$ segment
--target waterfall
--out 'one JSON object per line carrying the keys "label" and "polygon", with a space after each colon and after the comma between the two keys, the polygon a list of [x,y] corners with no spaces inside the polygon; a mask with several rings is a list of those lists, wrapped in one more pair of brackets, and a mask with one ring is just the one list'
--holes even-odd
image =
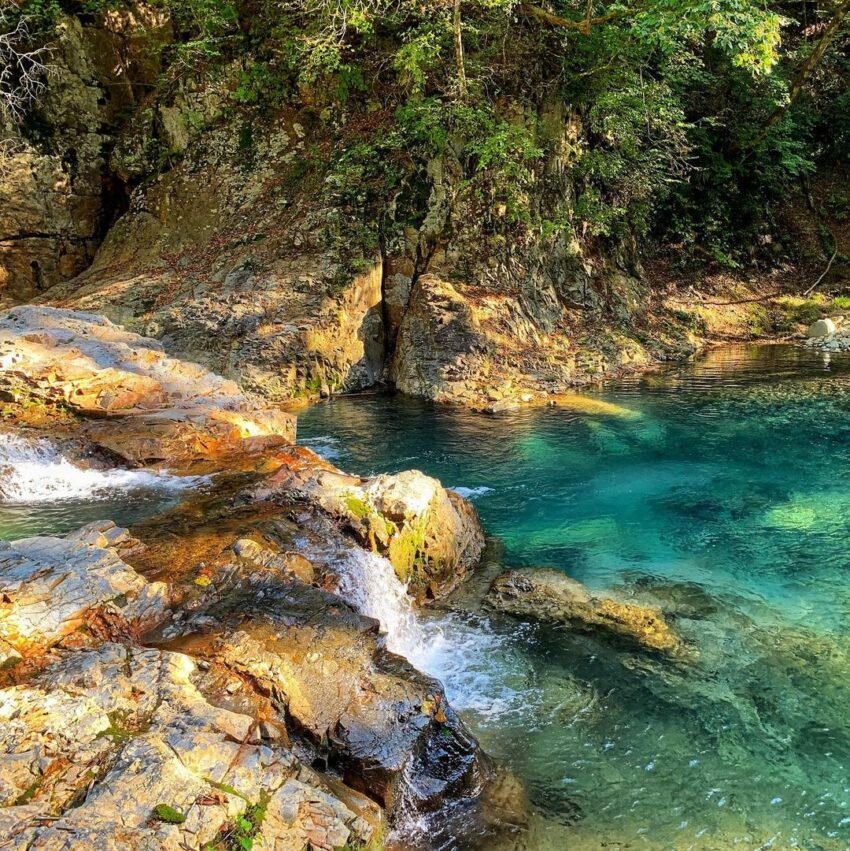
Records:
{"label": "waterfall", "polygon": [[508,715],[528,712],[536,701],[528,689],[529,666],[523,649],[528,640],[529,627],[517,624],[508,635],[494,631],[488,619],[479,613],[416,609],[404,583],[399,580],[392,565],[387,559],[358,547],[352,547],[332,561],[332,567],[340,579],[340,594],[363,614],[379,620],[388,649],[405,657],[417,668],[440,679],[453,706],[475,713],[481,726]]}
{"label": "waterfall", "polygon": [[0,434],[0,503],[18,505],[78,501],[98,501],[113,498],[117,491],[151,490],[155,489],[178,490],[197,485],[204,477],[178,477],[165,472],[117,469],[101,470],[80,468],[67,460],[51,442],[42,438],[31,438],[18,434]]}
{"label": "waterfall", "polygon": [[355,546],[334,564],[340,580],[340,591],[342,596],[363,614],[379,621],[382,631],[386,633],[386,641],[388,649],[405,657],[415,664],[422,658],[429,640],[437,636],[426,636],[407,591],[407,587],[398,578],[392,565],[386,558]]}

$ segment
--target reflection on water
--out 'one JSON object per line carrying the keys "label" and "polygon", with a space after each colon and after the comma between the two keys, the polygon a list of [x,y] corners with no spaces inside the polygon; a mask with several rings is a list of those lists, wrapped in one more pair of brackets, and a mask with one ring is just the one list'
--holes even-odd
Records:
{"label": "reflection on water", "polygon": [[850,847],[850,580],[850,416],[850,359],[782,346],[719,349],[697,363],[607,386],[594,396],[609,405],[572,409],[538,409],[491,417],[395,397],[339,399],[304,413],[299,433],[316,446],[332,447],[338,465],[362,473],[417,467],[470,493],[489,532],[501,539],[508,565],[555,565],[599,591],[608,590],[665,608],[679,633],[698,651],[687,665],[617,648],[596,637],[490,618],[483,622],[478,604],[487,576],[460,592],[451,613],[433,613],[445,638],[438,657],[431,660],[486,748],[522,777],[542,818],[533,848],[777,848],[844,849]]}

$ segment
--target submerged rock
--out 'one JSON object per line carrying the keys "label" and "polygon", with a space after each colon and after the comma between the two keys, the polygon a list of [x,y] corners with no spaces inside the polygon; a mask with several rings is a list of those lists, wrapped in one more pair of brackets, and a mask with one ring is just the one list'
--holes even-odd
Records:
{"label": "submerged rock", "polygon": [[126,531],[108,520],[91,524],[63,538],[45,536],[0,543],[0,648],[11,647],[5,654],[8,660],[13,652],[25,656],[37,649],[46,648],[101,616],[107,617],[112,627],[139,633],[155,626],[166,617],[169,598],[168,586],[159,582],[149,583],[122,559],[122,554],[140,546]]}
{"label": "submerged rock", "polygon": [[496,577],[488,593],[487,602],[494,607],[513,615],[568,624],[579,629],[606,632],[648,649],[676,654],[684,650],[683,642],[672,629],[659,608],[592,596],[584,585],[555,569],[508,570]]}
{"label": "submerged rock", "polygon": [[25,306],[11,309],[0,320],[0,386],[24,408],[34,400],[93,420],[80,427],[92,442],[136,465],[164,461],[171,463],[212,457],[295,440],[295,417],[245,395],[236,384],[198,365],[169,358],[158,342],[126,331],[101,316],[45,307]]}

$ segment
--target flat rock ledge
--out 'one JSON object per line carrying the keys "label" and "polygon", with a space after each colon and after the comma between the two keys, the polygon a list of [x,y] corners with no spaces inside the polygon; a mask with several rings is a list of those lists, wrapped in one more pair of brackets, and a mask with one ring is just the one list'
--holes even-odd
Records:
{"label": "flat rock ledge", "polygon": [[0,543],[0,667],[10,667],[15,660],[52,646],[70,634],[98,626],[131,635],[138,635],[158,625],[168,616],[169,588],[162,582],[148,582],[122,559],[122,554],[137,551],[142,545],[127,532],[110,521],[101,521],[84,527],[64,538],[44,536]]}
{"label": "flat rock ledge", "polygon": [[503,571],[493,582],[487,597],[488,604],[497,609],[518,617],[569,625],[574,628],[608,635],[644,649],[677,655],[687,652],[684,644],[674,631],[660,609],[591,595],[585,586],[557,570],[545,568]]}
{"label": "flat rock ledge", "polygon": [[37,306],[19,306],[0,316],[0,388],[7,407],[13,411],[16,404],[28,418],[38,406],[89,419],[81,428],[88,439],[133,464],[170,463],[220,456],[295,440],[295,417],[243,393],[236,384],[196,364],[184,362],[167,356],[157,341],[128,332],[99,315]]}

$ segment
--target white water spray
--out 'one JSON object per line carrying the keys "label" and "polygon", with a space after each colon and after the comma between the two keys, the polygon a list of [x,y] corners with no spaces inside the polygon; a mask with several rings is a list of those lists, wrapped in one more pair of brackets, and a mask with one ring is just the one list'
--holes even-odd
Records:
{"label": "white water spray", "polygon": [[202,481],[203,477],[179,477],[165,472],[113,469],[107,471],[81,468],[68,461],[53,444],[42,438],[30,438],[17,434],[0,434],[0,502],[13,505],[79,501],[98,501],[114,498],[116,491],[124,492],[144,489],[179,490],[195,486]]}
{"label": "white water spray", "polygon": [[512,635],[496,634],[484,616],[470,613],[416,610],[404,584],[399,580],[391,563],[386,558],[354,546],[343,556],[334,560],[333,568],[339,577],[341,595],[363,614],[379,620],[388,649],[405,657],[417,668],[440,679],[453,706],[474,712],[482,725],[509,714],[528,711],[533,700],[528,692],[528,665],[522,649],[527,638],[522,627],[515,629]]}
{"label": "white water spray", "polygon": [[415,664],[427,644],[427,638],[418,619],[405,585],[399,580],[392,565],[386,558],[354,546],[333,565],[340,579],[340,594],[363,614],[379,621],[382,631],[386,633],[387,649],[406,657]]}

